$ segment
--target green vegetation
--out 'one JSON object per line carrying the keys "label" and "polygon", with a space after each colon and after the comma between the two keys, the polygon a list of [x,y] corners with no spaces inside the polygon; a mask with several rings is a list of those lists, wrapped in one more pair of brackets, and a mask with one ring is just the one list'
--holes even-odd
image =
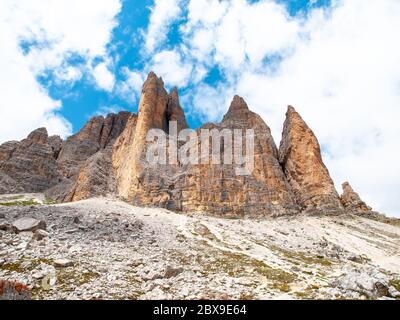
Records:
{"label": "green vegetation", "polygon": [[43,202],[44,205],[52,205],[57,204],[57,201],[54,200],[50,198],[46,197]]}
{"label": "green vegetation", "polygon": [[291,263],[298,266],[299,265],[309,266],[310,265],[319,265],[323,266],[328,267],[332,266],[332,261],[320,255],[313,255],[301,251],[289,250],[283,248],[275,245],[270,244],[268,245],[263,242],[258,241],[257,244],[265,247],[269,249],[278,253]]}
{"label": "green vegetation", "polygon": [[11,272],[22,273],[26,272],[27,270],[22,267],[21,268],[21,263],[17,262],[13,263],[6,263],[1,266],[0,265],[0,270],[9,271]]}
{"label": "green vegetation", "polygon": [[29,200],[14,201],[4,202],[0,202],[0,206],[5,206],[9,207],[16,206],[31,206],[38,205],[40,204],[36,202],[35,199],[31,199]]}
{"label": "green vegetation", "polygon": [[400,292],[400,279],[391,279],[389,282],[389,286],[391,286],[395,288],[396,290]]}

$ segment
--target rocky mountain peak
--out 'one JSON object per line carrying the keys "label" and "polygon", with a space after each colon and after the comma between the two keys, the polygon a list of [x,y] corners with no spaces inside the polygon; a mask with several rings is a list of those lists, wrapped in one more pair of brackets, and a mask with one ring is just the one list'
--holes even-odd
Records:
{"label": "rocky mountain peak", "polygon": [[[100,195],[116,195],[138,205],[161,207],[184,212],[199,211],[228,216],[251,216],[296,214],[302,211],[316,213],[366,212],[370,209],[351,188],[347,183],[343,185],[344,193],[340,198],[322,158],[319,142],[315,135],[292,105],[288,107],[279,151],[274,141],[269,127],[259,115],[251,111],[243,98],[235,95],[222,122],[204,126],[199,129],[241,129],[244,134],[250,129],[254,132],[254,157],[253,169],[247,176],[236,175],[236,164],[217,164],[207,163],[183,165],[179,164],[150,164],[146,163],[147,134],[152,128],[161,129],[169,133],[169,121],[177,121],[179,131],[188,127],[184,111],[180,104],[178,89],[174,88],[168,93],[161,78],[151,71],[143,86],[137,114],[126,112],[91,118],[80,131],[63,141],[58,135],[49,137],[45,128],[40,128],[31,133],[26,140],[9,142],[0,146],[0,192],[44,192],[51,198],[63,202],[81,200]],[[221,144],[221,160],[228,148]],[[243,143],[243,152],[247,146]]]}
{"label": "rocky mountain peak", "polygon": [[228,113],[238,111],[245,110],[249,110],[247,104],[243,98],[237,95],[235,95],[231,103]]}
{"label": "rocky mountain peak", "polygon": [[298,204],[308,211],[340,212],[344,210],[327,168],[323,162],[319,143],[313,132],[295,109],[289,105],[286,115],[279,152],[279,159],[288,180],[296,196]]}
{"label": "rocky mountain peak", "polygon": [[142,89],[142,94],[145,93],[149,93],[150,91],[154,91],[155,93],[160,95],[167,94],[164,87],[164,82],[162,78],[157,76],[152,70],[148,75],[147,78],[144,83]]}
{"label": "rocky mountain peak", "polygon": [[27,140],[29,140],[34,143],[39,143],[44,144],[48,142],[48,134],[47,129],[42,127],[43,128],[39,128],[33,131],[28,135]]}
{"label": "rocky mountain peak", "polygon": [[179,99],[178,89],[175,87],[171,92],[168,97],[168,102],[166,112],[166,117],[167,122],[172,121],[176,121],[177,123],[178,132],[181,130],[188,128],[188,126],[184,112],[180,104]]}

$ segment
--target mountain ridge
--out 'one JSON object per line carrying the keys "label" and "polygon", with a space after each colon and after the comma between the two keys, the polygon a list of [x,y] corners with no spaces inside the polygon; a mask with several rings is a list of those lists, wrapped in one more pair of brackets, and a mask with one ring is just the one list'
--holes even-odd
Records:
{"label": "mountain ridge", "polygon": [[254,130],[254,170],[250,176],[235,176],[233,165],[222,164],[218,165],[149,165],[142,161],[148,146],[146,135],[150,129],[160,129],[168,133],[169,121],[177,121],[178,132],[189,127],[179,100],[178,88],[174,88],[170,93],[166,91],[163,80],[151,71],[143,86],[137,114],[126,111],[115,114],[91,118],[79,132],[63,141],[57,136],[49,137],[45,128],[37,129],[21,142],[6,142],[0,146],[0,193],[42,192],[58,202],[67,202],[87,199],[98,196],[114,195],[140,206],[160,207],[179,212],[204,212],[228,217],[277,216],[303,212],[329,214],[351,213],[364,214],[373,212],[347,184],[343,185],[344,192],[341,197],[336,190],[327,168],[323,162],[319,144],[316,136],[292,106],[288,107],[281,141],[278,149],[271,134],[271,130],[259,115],[251,111],[244,99],[236,95],[223,119],[220,123],[207,124],[198,129],[250,129]]}

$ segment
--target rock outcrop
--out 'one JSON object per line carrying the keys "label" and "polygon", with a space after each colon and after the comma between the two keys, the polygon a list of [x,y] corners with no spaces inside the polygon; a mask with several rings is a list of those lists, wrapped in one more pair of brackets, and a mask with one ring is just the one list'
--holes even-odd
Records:
{"label": "rock outcrop", "polygon": [[322,160],[320,146],[316,137],[312,131],[292,106],[289,106],[286,116],[279,153],[279,159],[288,180],[296,197],[297,203],[305,210],[309,212],[337,213],[343,211],[339,196],[328,171]]}
{"label": "rock outcrop", "polygon": [[3,144],[0,148],[0,190],[6,191],[2,193],[19,192],[42,192],[59,182],[60,177],[57,168],[56,159],[45,128],[41,128],[34,131],[25,139],[20,142],[11,142]]}
{"label": "rock outcrop", "polygon": [[[117,114],[110,114],[105,118],[102,116],[91,118],[85,126],[76,134],[68,138],[62,145],[58,152],[57,163],[58,169],[62,181],[46,191],[47,196],[58,201],[66,202],[70,201],[79,200],[89,197],[106,195],[110,192],[115,190],[109,185],[113,185],[111,170],[111,163],[112,147],[115,141],[123,131],[131,115],[129,112],[121,112]],[[53,150],[57,154],[57,139],[53,139]]]}
{"label": "rock outcrop", "polygon": [[[119,195],[127,200],[132,201],[143,188],[142,180],[147,170],[143,167],[146,166],[146,158],[147,144],[146,140],[147,134],[150,129],[159,129],[169,133],[169,125],[170,121],[177,121],[177,127],[182,129],[187,128],[186,120],[182,109],[179,103],[178,93],[175,88],[169,95],[165,89],[163,80],[151,72],[143,85],[141,98],[139,104],[139,109],[137,119],[132,120],[116,143],[113,159],[113,164],[116,174]],[[158,174],[158,170],[153,173]]]}
{"label": "rock outcrop", "polygon": [[[169,94],[165,88],[163,80],[151,71],[143,86],[137,114],[126,112],[91,118],[79,132],[64,141],[58,136],[48,137],[46,129],[42,128],[33,132],[22,142],[12,141],[0,145],[0,193],[43,192],[49,197],[60,202],[76,201],[97,196],[115,195],[136,205],[162,207],[181,212],[203,212],[232,217],[295,214],[302,212],[330,214],[347,211],[356,212],[371,212],[349,185],[344,186],[344,194],[340,198],[322,158],[317,138],[293,107],[289,107],[279,150],[275,144],[270,129],[260,116],[250,110],[243,98],[235,96],[221,123],[209,123],[196,130],[184,130],[185,135],[177,135],[184,129],[189,129],[184,112],[180,104],[178,91],[175,87]],[[166,163],[149,163],[146,157],[149,150],[148,132],[154,128],[165,137]],[[199,152],[198,161],[178,162],[177,147],[187,146],[189,152]],[[187,144],[188,135],[196,136],[198,140],[191,146]],[[202,150],[206,140],[210,149]],[[254,138],[246,141],[246,133]],[[245,169],[250,171],[246,174],[240,173]],[[249,154],[250,150],[254,150],[254,154]]]}
{"label": "rock outcrop", "polygon": [[372,209],[371,207],[367,206],[365,202],[361,200],[359,194],[354,191],[349,183],[350,182],[344,182],[342,185],[343,192],[340,198],[343,205],[346,210],[352,212],[352,213],[361,214],[369,213],[373,210]]}

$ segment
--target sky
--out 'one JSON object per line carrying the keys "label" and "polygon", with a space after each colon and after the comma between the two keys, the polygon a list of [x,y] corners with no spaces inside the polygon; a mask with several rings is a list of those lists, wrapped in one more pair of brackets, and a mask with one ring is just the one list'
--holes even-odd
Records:
{"label": "sky", "polygon": [[65,137],[79,130],[90,117],[125,110],[136,112],[142,84],[150,70],[163,77],[167,89],[178,86],[182,105],[192,128],[207,122],[220,121],[234,95],[242,95],[252,110],[260,114],[269,126],[278,146],[287,105],[293,105],[317,135],[321,145],[324,160],[340,193],[342,181],[348,181],[369,205],[386,214],[400,217],[400,155],[399,146],[400,128],[398,121],[400,114],[400,0],[112,0],[82,1],[78,0],[1,0],[0,5],[0,142],[23,139],[34,129],[45,126],[50,133]]}

